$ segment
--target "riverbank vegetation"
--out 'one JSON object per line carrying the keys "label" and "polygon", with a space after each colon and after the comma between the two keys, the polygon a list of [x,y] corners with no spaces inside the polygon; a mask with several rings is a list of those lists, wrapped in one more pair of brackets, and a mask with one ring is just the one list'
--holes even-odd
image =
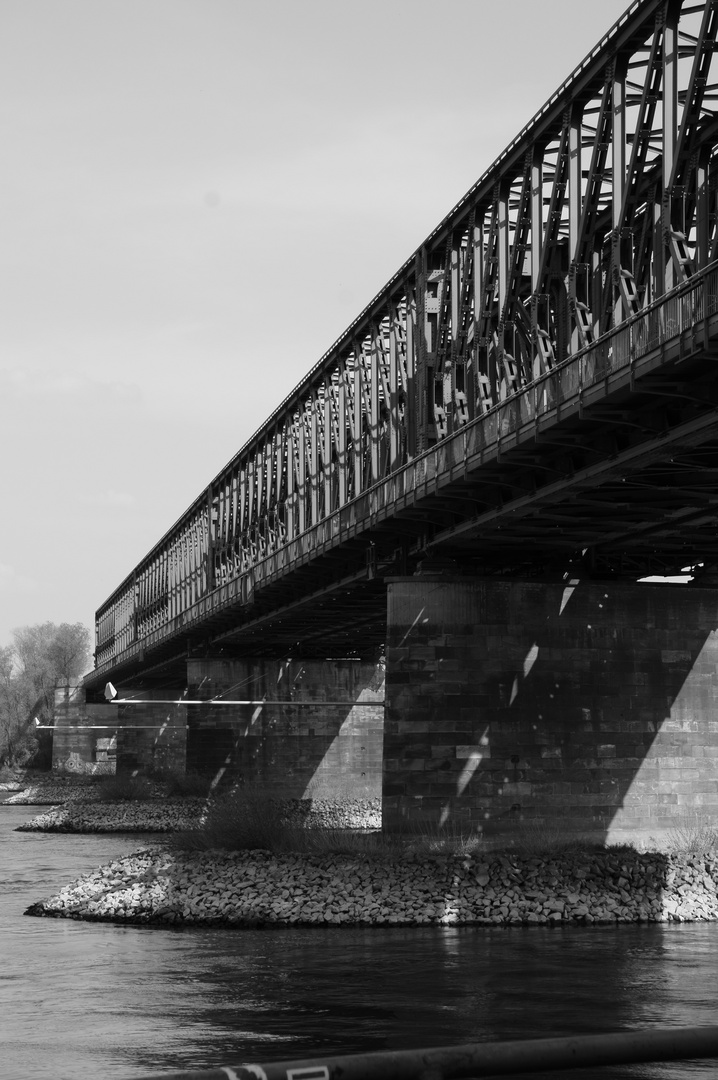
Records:
{"label": "riverbank vegetation", "polygon": [[13,630],[11,645],[0,648],[0,766],[3,770],[0,780],[14,778],[16,771],[21,767],[50,768],[52,749],[51,731],[42,729],[52,721],[55,687],[81,675],[91,664],[90,631],[82,623],[58,625],[48,622]]}
{"label": "riverbank vegetation", "polygon": [[98,801],[108,803],[124,801],[144,800],[160,796],[171,798],[207,798],[212,781],[196,772],[183,772],[168,770],[154,770],[143,773],[121,773],[99,778],[94,782]]}

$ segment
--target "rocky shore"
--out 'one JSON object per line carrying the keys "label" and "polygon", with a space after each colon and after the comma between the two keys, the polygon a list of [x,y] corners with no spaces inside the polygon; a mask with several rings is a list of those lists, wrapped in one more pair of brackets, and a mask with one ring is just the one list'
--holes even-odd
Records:
{"label": "rocky shore", "polygon": [[84,876],[26,911],[31,915],[155,925],[213,925],[231,927],[282,925],[316,926],[339,925],[567,925],[579,923],[650,922],[713,920],[718,919],[718,852],[705,856],[599,852],[548,858],[520,858],[513,856],[421,856],[409,854],[391,860],[374,856],[275,854],[260,851],[183,853],[158,850],[141,850]]}
{"label": "rocky shore", "polygon": [[59,806],[54,806],[18,827],[16,831],[37,832],[110,833],[125,832],[150,832],[165,833],[198,828],[206,806],[205,799],[157,799],[159,800],[110,802],[72,801]]}
{"label": "rocky shore", "polygon": [[[2,801],[6,805],[44,805],[53,806],[66,803],[98,803],[103,799],[101,783],[91,778],[56,776],[51,775],[8,784],[0,785],[0,792],[3,788],[11,793]],[[148,790],[153,799],[163,799],[165,795],[161,784],[148,784]]]}
{"label": "rocky shore", "polygon": [[[4,801],[4,805],[46,806],[50,808],[18,827],[18,831],[109,833],[124,832],[153,832],[164,833],[194,829],[199,826],[208,806],[205,798],[168,797],[161,783],[147,784],[148,798],[105,802],[101,784],[79,777],[50,777],[23,784],[5,785],[11,792]],[[381,800],[297,799],[286,803],[287,817],[306,827],[337,829],[381,829]]]}
{"label": "rocky shore", "polygon": [[[121,832],[154,832],[163,833],[189,830],[199,827],[207,808],[207,800],[195,798],[160,798],[137,801],[101,802],[94,798],[72,798],[60,805],[55,805],[18,827],[17,831],[106,833]],[[288,806],[288,818],[305,827],[346,830],[377,829],[381,827],[381,806],[377,800],[355,800],[349,803],[335,800],[296,800]],[[27,804],[18,799],[15,804]]]}
{"label": "rocky shore", "polygon": [[[183,852],[170,846],[142,850],[86,875],[27,910],[31,915],[162,925],[214,925],[231,927],[277,925],[564,925],[580,923],[718,920],[718,851],[702,855],[606,850],[523,857],[511,852],[433,856],[412,851],[341,854],[273,854],[263,851]],[[166,797],[159,788],[141,801],[103,802],[99,785],[76,778],[48,777],[13,793],[7,802],[49,807],[20,827],[21,831],[170,833],[198,828],[207,809],[206,799]],[[298,800],[288,810],[304,826],[344,830],[377,829],[382,821],[379,801]]]}
{"label": "rocky shore", "polygon": [[133,832],[170,832],[197,828],[206,806],[205,800],[197,798],[167,798],[159,785],[148,785],[149,798],[141,800],[104,801],[101,786],[94,782],[72,777],[50,777],[12,786],[16,789],[4,801],[5,805],[47,806],[47,810],[37,815],[19,827],[16,831],[100,833]]}

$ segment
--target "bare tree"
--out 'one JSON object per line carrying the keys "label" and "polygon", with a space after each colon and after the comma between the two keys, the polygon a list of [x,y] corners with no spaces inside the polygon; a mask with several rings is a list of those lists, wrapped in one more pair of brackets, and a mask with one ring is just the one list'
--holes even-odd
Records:
{"label": "bare tree", "polygon": [[43,723],[52,718],[55,686],[83,674],[90,666],[90,632],[82,623],[55,625],[49,622],[14,630],[10,647],[0,649],[0,764],[14,765],[23,764],[31,758],[38,746],[33,721],[36,716]]}
{"label": "bare tree", "polygon": [[27,698],[27,688],[14,672],[15,664],[13,647],[0,649],[0,763],[14,764],[21,755],[21,747],[26,739],[29,706]]}

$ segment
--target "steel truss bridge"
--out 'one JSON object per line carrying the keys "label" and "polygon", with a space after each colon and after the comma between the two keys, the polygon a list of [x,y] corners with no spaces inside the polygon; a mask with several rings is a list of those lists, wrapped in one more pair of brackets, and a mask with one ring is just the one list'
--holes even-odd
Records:
{"label": "steel truss bridge", "polygon": [[450,558],[476,575],[548,576],[575,569],[601,576],[675,572],[689,563],[718,564],[718,381],[718,70],[715,60],[718,0],[636,0],[480,179],[97,612],[96,668],[87,684],[161,673],[189,654],[348,655],[365,652],[384,640],[384,576],[410,573],[425,559],[435,569]]}

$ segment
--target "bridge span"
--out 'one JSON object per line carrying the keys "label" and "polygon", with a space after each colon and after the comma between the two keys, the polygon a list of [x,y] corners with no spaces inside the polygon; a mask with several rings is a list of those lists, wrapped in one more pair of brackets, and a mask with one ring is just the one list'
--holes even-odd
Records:
{"label": "bridge span", "polygon": [[[715,648],[718,499],[718,154],[718,0],[636,0],[322,358],[97,611],[95,669],[84,681],[90,702],[110,680],[137,700],[211,684],[213,700],[255,685],[242,699],[274,699],[288,663],[312,666],[315,691],[324,677],[347,700],[378,703],[377,657],[387,656],[387,719],[383,737],[383,805],[399,818],[517,820],[580,805],[604,831],[623,807],[623,828],[651,813],[662,826],[690,802],[718,814]],[[635,584],[647,575],[675,573],[693,566],[695,583],[686,589]],[[642,775],[659,759],[674,762],[664,780]]]}

